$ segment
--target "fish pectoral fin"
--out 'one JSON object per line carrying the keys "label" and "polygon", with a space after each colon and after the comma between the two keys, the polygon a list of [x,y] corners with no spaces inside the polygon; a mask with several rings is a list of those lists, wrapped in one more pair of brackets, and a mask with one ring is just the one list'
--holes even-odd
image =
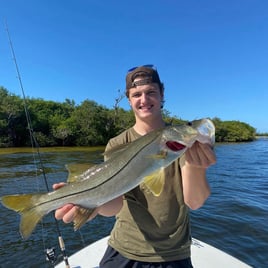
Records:
{"label": "fish pectoral fin", "polygon": [[164,176],[164,169],[162,168],[144,178],[143,184],[147,190],[148,189],[154,196],[159,196],[161,193],[163,189],[165,181]]}
{"label": "fish pectoral fin", "polygon": [[8,208],[13,210],[21,214],[20,228],[20,232],[23,238],[26,239],[29,237],[35,228],[37,224],[43,217],[46,213],[45,211],[38,210],[37,206],[35,206],[35,204],[36,200],[43,194],[25,194],[21,195],[13,195],[5,196],[1,198],[2,204]]}
{"label": "fish pectoral fin", "polygon": [[89,219],[89,218],[93,212],[94,212],[95,208],[89,209],[81,207],[79,207],[76,211],[75,213],[73,223],[74,221],[74,230],[76,231],[82,227]]}
{"label": "fish pectoral fin", "polygon": [[156,154],[150,155],[147,157],[154,159],[165,159],[167,156],[167,151],[163,150],[161,151],[160,152]]}
{"label": "fish pectoral fin", "polygon": [[68,177],[67,182],[76,182],[81,180],[80,175],[82,174],[89,169],[93,168],[95,165],[96,164],[82,163],[78,163],[74,164],[69,164],[65,165],[65,166],[69,173]]}

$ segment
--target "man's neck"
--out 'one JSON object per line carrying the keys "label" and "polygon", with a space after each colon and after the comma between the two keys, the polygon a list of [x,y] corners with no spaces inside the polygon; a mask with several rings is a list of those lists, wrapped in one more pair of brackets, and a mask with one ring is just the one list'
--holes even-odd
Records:
{"label": "man's neck", "polygon": [[155,120],[152,122],[148,122],[144,121],[136,120],[136,122],[133,128],[138,134],[143,135],[144,135],[154,130],[162,128],[165,126],[165,123],[162,118],[161,119]]}

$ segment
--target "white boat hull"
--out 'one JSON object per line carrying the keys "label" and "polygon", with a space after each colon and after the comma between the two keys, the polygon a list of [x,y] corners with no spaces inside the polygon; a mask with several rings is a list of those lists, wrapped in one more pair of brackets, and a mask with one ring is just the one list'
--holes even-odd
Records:
{"label": "white boat hull", "polygon": [[[252,267],[226,253],[218,249],[196,239],[194,239],[191,247],[192,257],[192,263],[195,268],[245,268]],[[107,241],[109,237],[107,236],[86,247],[69,257],[68,260],[71,268],[99,268],[99,263],[106,249],[107,245]],[[65,264],[66,263],[62,262],[55,267],[57,268],[65,268]]]}

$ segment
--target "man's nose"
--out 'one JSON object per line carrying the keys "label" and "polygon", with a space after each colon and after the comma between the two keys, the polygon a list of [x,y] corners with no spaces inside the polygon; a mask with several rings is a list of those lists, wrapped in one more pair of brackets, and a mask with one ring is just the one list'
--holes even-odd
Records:
{"label": "man's nose", "polygon": [[141,97],[141,101],[144,102],[146,102],[148,98],[148,97],[146,93],[142,93]]}

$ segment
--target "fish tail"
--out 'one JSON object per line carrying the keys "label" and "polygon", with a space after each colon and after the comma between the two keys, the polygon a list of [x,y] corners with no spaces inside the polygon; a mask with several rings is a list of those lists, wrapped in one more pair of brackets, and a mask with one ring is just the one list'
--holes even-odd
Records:
{"label": "fish tail", "polygon": [[1,201],[4,206],[19,213],[21,215],[20,228],[20,232],[23,238],[26,239],[29,237],[35,228],[37,224],[43,217],[46,213],[46,212],[41,210],[36,204],[35,206],[37,198],[43,194],[24,194],[22,195],[8,195],[1,198]]}

